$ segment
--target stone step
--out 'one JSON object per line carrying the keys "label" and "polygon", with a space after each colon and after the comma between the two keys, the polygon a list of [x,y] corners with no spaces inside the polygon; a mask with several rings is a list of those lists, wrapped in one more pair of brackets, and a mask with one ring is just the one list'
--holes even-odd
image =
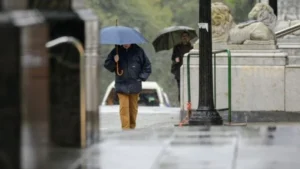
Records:
{"label": "stone step", "polygon": [[300,55],[298,56],[288,56],[288,65],[299,65],[300,67]]}

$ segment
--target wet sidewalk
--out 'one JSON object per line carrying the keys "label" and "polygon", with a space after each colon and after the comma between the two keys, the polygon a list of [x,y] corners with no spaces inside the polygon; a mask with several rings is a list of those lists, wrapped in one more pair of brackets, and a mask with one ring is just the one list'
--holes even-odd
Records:
{"label": "wet sidewalk", "polygon": [[222,169],[299,169],[300,145],[300,131],[299,114],[267,114],[251,113],[245,119],[244,114],[233,114],[233,120],[243,122],[247,119],[248,123],[246,127],[229,126],[215,127],[185,127],[179,128],[174,126],[179,120],[172,114],[168,115],[156,114],[140,114],[138,126],[137,130],[121,132],[118,114],[110,116],[101,115],[102,121],[106,121],[106,124],[101,123],[101,141],[97,144],[84,150],[72,148],[62,148],[53,146],[47,141],[47,137],[44,132],[47,129],[42,126],[23,126],[23,132],[22,157],[23,169],[136,169]]}
{"label": "wet sidewalk", "polygon": [[197,127],[165,128],[140,129],[133,131],[119,132],[107,131],[102,134],[102,141],[87,150],[84,155],[75,162],[77,166],[73,165],[71,169],[255,169],[299,169],[300,163],[299,159],[300,155],[300,125],[282,125],[275,127],[271,127],[259,125],[253,125],[246,127]]}

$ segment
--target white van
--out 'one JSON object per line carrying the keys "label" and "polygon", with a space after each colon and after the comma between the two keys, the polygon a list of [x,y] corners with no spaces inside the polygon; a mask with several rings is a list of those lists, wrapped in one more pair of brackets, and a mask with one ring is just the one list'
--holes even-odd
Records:
{"label": "white van", "polygon": [[[147,82],[142,82],[142,90],[139,96],[139,102],[138,100],[139,109],[139,113],[150,113],[155,111],[155,112],[176,111],[178,108],[178,113],[180,108],[170,107],[170,103],[167,95],[163,90],[157,83],[158,82],[149,81],[145,81]],[[99,108],[100,113],[104,113],[119,112],[119,100],[116,93],[115,92],[115,83],[113,80],[107,88],[103,99],[101,104]]]}

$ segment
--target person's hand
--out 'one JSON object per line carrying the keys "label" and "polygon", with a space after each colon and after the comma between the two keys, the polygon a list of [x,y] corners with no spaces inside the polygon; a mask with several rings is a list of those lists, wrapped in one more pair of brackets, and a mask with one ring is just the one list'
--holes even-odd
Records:
{"label": "person's hand", "polygon": [[114,61],[117,62],[119,61],[119,55],[115,55],[114,57]]}
{"label": "person's hand", "polygon": [[175,60],[177,63],[181,61],[180,60],[179,57],[176,57]]}

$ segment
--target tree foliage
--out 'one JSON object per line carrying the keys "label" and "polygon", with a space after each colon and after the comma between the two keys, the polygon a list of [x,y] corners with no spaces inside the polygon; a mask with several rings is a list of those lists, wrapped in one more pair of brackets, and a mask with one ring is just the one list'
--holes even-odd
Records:
{"label": "tree foliage", "polygon": [[231,9],[234,16],[235,21],[238,23],[238,22],[242,22],[248,19],[248,14],[251,10],[252,8],[255,4],[256,0],[225,0],[225,2]]}

